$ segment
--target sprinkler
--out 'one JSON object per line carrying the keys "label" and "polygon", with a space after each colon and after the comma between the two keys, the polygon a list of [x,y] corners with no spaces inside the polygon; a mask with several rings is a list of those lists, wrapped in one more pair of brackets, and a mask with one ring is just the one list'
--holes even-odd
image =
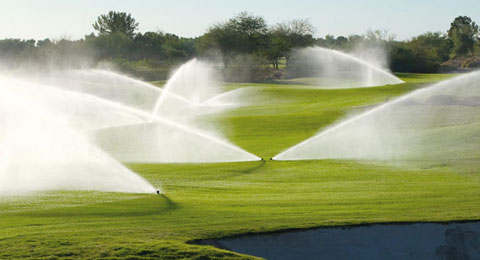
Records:
{"label": "sprinkler", "polygon": [[157,190],[156,193],[158,195],[160,195],[160,190]]}

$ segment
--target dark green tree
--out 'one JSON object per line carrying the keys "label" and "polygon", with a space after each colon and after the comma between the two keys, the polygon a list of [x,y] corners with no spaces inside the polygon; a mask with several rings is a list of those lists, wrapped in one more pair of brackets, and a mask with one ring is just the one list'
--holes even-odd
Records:
{"label": "dark green tree", "polygon": [[473,22],[471,18],[466,16],[460,16],[455,18],[451,25],[450,29],[448,31],[448,37],[453,41],[454,45],[453,53],[455,57],[462,56],[467,56],[472,54],[474,50],[475,43],[477,42],[479,34],[479,28],[477,24]]}
{"label": "dark green tree", "polygon": [[0,58],[3,61],[13,61],[11,62],[18,60],[20,57],[25,59],[26,53],[32,54],[35,47],[35,40],[8,39],[4,39],[0,41]]}
{"label": "dark green tree", "polygon": [[123,33],[119,32],[115,32],[107,35],[103,35],[96,37],[88,37],[87,42],[92,45],[96,53],[96,57],[101,60],[103,59],[120,58],[128,58],[133,48],[133,40]]}
{"label": "dark green tree", "polygon": [[443,62],[449,59],[453,44],[452,40],[445,35],[441,33],[437,32],[428,32],[421,35],[415,37],[410,40],[407,44],[411,49],[418,53],[423,52],[429,59],[439,63]]}
{"label": "dark green tree", "polygon": [[313,36],[314,28],[307,19],[299,19],[278,24],[274,26],[271,29],[269,33],[269,43],[265,53],[268,59],[270,59],[275,69],[278,69],[279,59],[284,57],[288,61],[292,49],[304,47],[313,45],[314,41]]}
{"label": "dark green tree", "polygon": [[437,32],[429,32],[424,34],[417,36],[406,42],[395,42],[390,45],[391,67],[393,71],[406,72],[435,73],[440,69],[442,63],[448,60],[454,43],[444,34]]}
{"label": "dark green tree", "polygon": [[97,31],[99,35],[109,35],[113,33],[123,33],[129,37],[129,38],[133,38],[138,27],[138,24],[133,17],[129,13],[121,12],[110,11],[109,13],[104,15],[100,15],[97,19],[97,21],[93,24],[93,28]]}
{"label": "dark green tree", "polygon": [[246,12],[243,12],[225,22],[213,26],[199,39],[200,43],[197,46],[203,51],[216,48],[220,51],[223,56],[224,65],[227,66],[237,54],[258,54],[258,52],[266,47],[267,41],[267,34],[268,28],[263,17],[253,15]]}

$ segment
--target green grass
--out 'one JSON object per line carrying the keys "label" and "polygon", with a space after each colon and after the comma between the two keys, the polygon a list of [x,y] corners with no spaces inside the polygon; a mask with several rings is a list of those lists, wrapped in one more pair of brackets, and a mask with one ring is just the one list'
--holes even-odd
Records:
{"label": "green grass", "polygon": [[[280,162],[276,161],[208,164],[132,164],[128,166],[157,186],[162,186],[166,193],[165,197],[148,194],[132,194],[89,192],[50,192],[31,197],[5,198],[0,200],[0,259],[250,259],[245,256],[207,246],[199,246],[185,243],[196,239],[220,237],[253,232],[263,232],[295,228],[380,222],[469,220],[480,219],[480,176],[478,171],[465,173],[444,165],[433,166],[426,169],[409,169],[348,161],[321,160]],[[251,98],[263,102],[209,117],[234,143],[257,155],[267,158],[313,135],[321,129],[350,113],[357,113],[374,104],[379,103],[420,87],[425,83],[444,79],[452,75],[433,75],[401,74],[407,84],[372,88],[333,90],[322,90],[310,88],[298,88],[292,85],[254,84],[231,84],[227,88],[237,88],[247,85],[256,87],[257,91]]]}
{"label": "green grass", "polygon": [[[231,84],[229,88],[252,86],[257,88],[248,99],[263,100],[256,105],[240,108],[223,115],[217,116],[211,120],[218,122],[218,127],[235,143],[243,148],[264,158],[269,158],[293,145],[314,135],[323,128],[352,113],[360,113],[372,105],[392,99],[400,95],[424,86],[426,85],[417,83],[422,78],[422,83],[426,83],[426,78],[433,82],[453,77],[453,74],[400,74],[401,78],[408,83],[383,87],[348,89],[324,89],[306,88],[301,85],[249,84]],[[411,83],[410,78],[415,82]]]}

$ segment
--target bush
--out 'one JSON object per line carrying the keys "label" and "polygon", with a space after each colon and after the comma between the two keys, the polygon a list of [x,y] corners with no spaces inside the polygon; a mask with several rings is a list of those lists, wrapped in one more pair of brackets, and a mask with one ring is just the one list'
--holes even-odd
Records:
{"label": "bush", "polygon": [[262,57],[253,55],[238,55],[234,57],[229,66],[224,68],[223,72],[224,80],[232,82],[258,82],[273,79],[274,75],[274,69],[270,67],[269,61]]}

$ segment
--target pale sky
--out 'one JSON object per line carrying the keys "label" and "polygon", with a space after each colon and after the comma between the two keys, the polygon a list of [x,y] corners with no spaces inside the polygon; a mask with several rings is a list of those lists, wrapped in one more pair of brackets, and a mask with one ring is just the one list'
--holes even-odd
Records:
{"label": "pale sky", "polygon": [[465,14],[480,24],[480,0],[335,0],[179,0],[44,0],[0,0],[0,38],[57,39],[61,38],[78,39],[94,31],[92,25],[98,16],[110,10],[128,12],[140,23],[139,28],[141,32],[160,30],[186,37],[200,36],[213,24],[225,20],[242,11],[247,11],[264,17],[270,24],[298,18],[308,18],[316,28],[316,37],[323,37],[327,34],[339,35],[362,34],[371,29],[385,29],[396,35],[400,41],[428,31],[436,31],[447,32],[450,22],[457,16]]}

